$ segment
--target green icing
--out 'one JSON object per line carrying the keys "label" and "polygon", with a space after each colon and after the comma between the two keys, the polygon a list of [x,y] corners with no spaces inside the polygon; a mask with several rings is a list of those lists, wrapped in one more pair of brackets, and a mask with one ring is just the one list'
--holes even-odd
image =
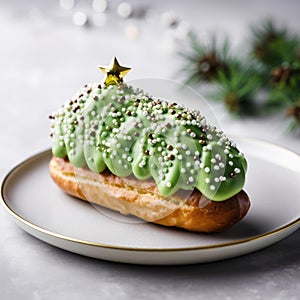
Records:
{"label": "green icing", "polygon": [[170,105],[167,101],[154,100],[142,91],[126,85],[113,85],[101,87],[97,84],[89,84],[80,89],[74,97],[58,110],[53,116],[54,120],[52,125],[53,143],[52,151],[54,156],[63,158],[68,157],[71,164],[77,167],[82,167],[86,166],[94,172],[101,172],[107,168],[117,176],[127,176],[132,175],[141,180],[154,179],[162,196],[170,196],[180,190],[190,191],[196,188],[211,200],[218,201],[226,200],[237,193],[243,188],[247,163],[242,153],[238,151],[234,143],[214,127],[207,124],[205,118],[197,111],[189,110],[174,103]]}

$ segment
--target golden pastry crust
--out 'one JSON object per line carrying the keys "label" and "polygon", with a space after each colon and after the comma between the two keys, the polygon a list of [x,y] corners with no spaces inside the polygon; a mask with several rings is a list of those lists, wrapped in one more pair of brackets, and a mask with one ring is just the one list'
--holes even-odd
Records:
{"label": "golden pastry crust", "polygon": [[243,191],[227,200],[220,202],[211,201],[203,196],[198,190],[194,190],[185,201],[182,201],[182,195],[176,194],[170,199],[166,199],[160,196],[157,187],[153,181],[141,181],[131,177],[119,177],[107,171],[98,174],[84,168],[74,168],[67,160],[59,158],[53,157],[49,164],[50,174],[57,185],[64,191],[69,194],[79,198],[120,212],[124,214],[132,214],[146,221],[168,226],[174,226],[186,229],[191,231],[206,232],[220,232],[230,227],[242,219],[247,213],[250,206],[250,202],[247,194]]}

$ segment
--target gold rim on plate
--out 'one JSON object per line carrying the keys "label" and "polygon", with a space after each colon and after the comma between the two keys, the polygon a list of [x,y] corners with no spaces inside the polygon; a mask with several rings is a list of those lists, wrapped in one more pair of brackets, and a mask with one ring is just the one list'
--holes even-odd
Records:
{"label": "gold rim on plate", "polygon": [[[276,235],[286,230],[300,225],[300,218],[297,219],[279,228],[263,234],[235,241],[205,246],[198,246],[178,248],[140,248],[121,246],[112,245],[93,242],[83,240],[74,238],[50,231],[32,223],[15,212],[8,204],[4,194],[6,184],[18,169],[22,167],[26,164],[39,158],[47,155],[51,155],[51,149],[47,149],[37,154],[31,156],[11,169],[2,182],[1,187],[1,203],[9,214],[17,220],[21,222],[25,225],[39,232],[40,233],[48,235],[52,237],[74,243],[90,246],[109,249],[129,251],[160,252],[188,251],[203,250],[234,246],[259,240]],[[270,146],[270,145],[295,157],[300,158],[300,156],[289,150],[270,143],[249,138],[238,138],[245,141],[249,141]]]}

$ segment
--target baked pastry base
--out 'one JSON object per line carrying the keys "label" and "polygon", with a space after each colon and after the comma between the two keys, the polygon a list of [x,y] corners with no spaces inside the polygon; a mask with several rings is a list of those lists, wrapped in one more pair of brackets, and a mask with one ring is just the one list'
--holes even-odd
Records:
{"label": "baked pastry base", "polygon": [[132,214],[148,222],[152,222],[166,226],[174,226],[186,229],[191,231],[206,232],[219,232],[229,228],[242,219],[248,212],[250,205],[250,201],[248,196],[243,190],[234,196],[227,200],[219,202],[210,200],[205,197],[196,189],[188,195],[178,193],[167,199],[160,195],[156,186],[152,180],[146,181],[140,181],[133,177],[119,177],[106,170],[100,174],[91,171],[85,168],[76,168],[71,165],[68,160],[59,158],[53,157],[49,164],[49,170],[52,177],[56,184],[64,191],[69,194],[81,199],[118,211],[123,214]]}

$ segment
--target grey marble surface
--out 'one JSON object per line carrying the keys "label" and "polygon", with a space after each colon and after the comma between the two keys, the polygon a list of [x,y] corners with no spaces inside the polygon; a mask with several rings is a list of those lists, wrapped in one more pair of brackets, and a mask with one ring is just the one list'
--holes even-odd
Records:
{"label": "grey marble surface", "polygon": [[[50,146],[48,115],[73,94],[79,86],[87,82],[100,80],[102,76],[95,66],[102,63],[108,63],[113,55],[117,55],[121,63],[134,67],[128,75],[127,80],[149,77],[180,80],[176,77],[176,71],[181,66],[174,53],[173,34],[159,23],[159,16],[166,11],[170,11],[204,33],[214,30],[228,32],[236,43],[246,35],[248,25],[269,15],[296,30],[300,28],[299,1],[193,1],[151,1],[146,6],[152,8],[152,13],[147,22],[138,20],[133,23],[122,21],[115,16],[109,16],[106,26],[82,28],[72,25],[72,15],[77,9],[90,12],[90,1],[80,1],[73,11],[63,11],[56,1],[0,1],[0,91],[1,95],[0,128],[1,180],[11,167],[34,153]],[[32,237],[17,227],[1,206],[0,214],[0,299],[65,299],[155,299],[161,297],[171,299],[300,299],[300,239],[299,230],[284,240],[270,247],[245,256],[215,263],[170,267],[126,265],[87,258],[52,247]],[[289,148],[300,154],[300,137],[287,135],[284,130],[286,123],[280,116],[264,119],[235,120],[225,112],[221,105],[211,104],[223,128],[227,133],[260,138]],[[139,39],[132,40],[126,34],[131,26],[138,26],[140,33]],[[142,6],[141,2],[133,1],[134,7]],[[116,6],[117,2],[112,1],[112,6]]]}

